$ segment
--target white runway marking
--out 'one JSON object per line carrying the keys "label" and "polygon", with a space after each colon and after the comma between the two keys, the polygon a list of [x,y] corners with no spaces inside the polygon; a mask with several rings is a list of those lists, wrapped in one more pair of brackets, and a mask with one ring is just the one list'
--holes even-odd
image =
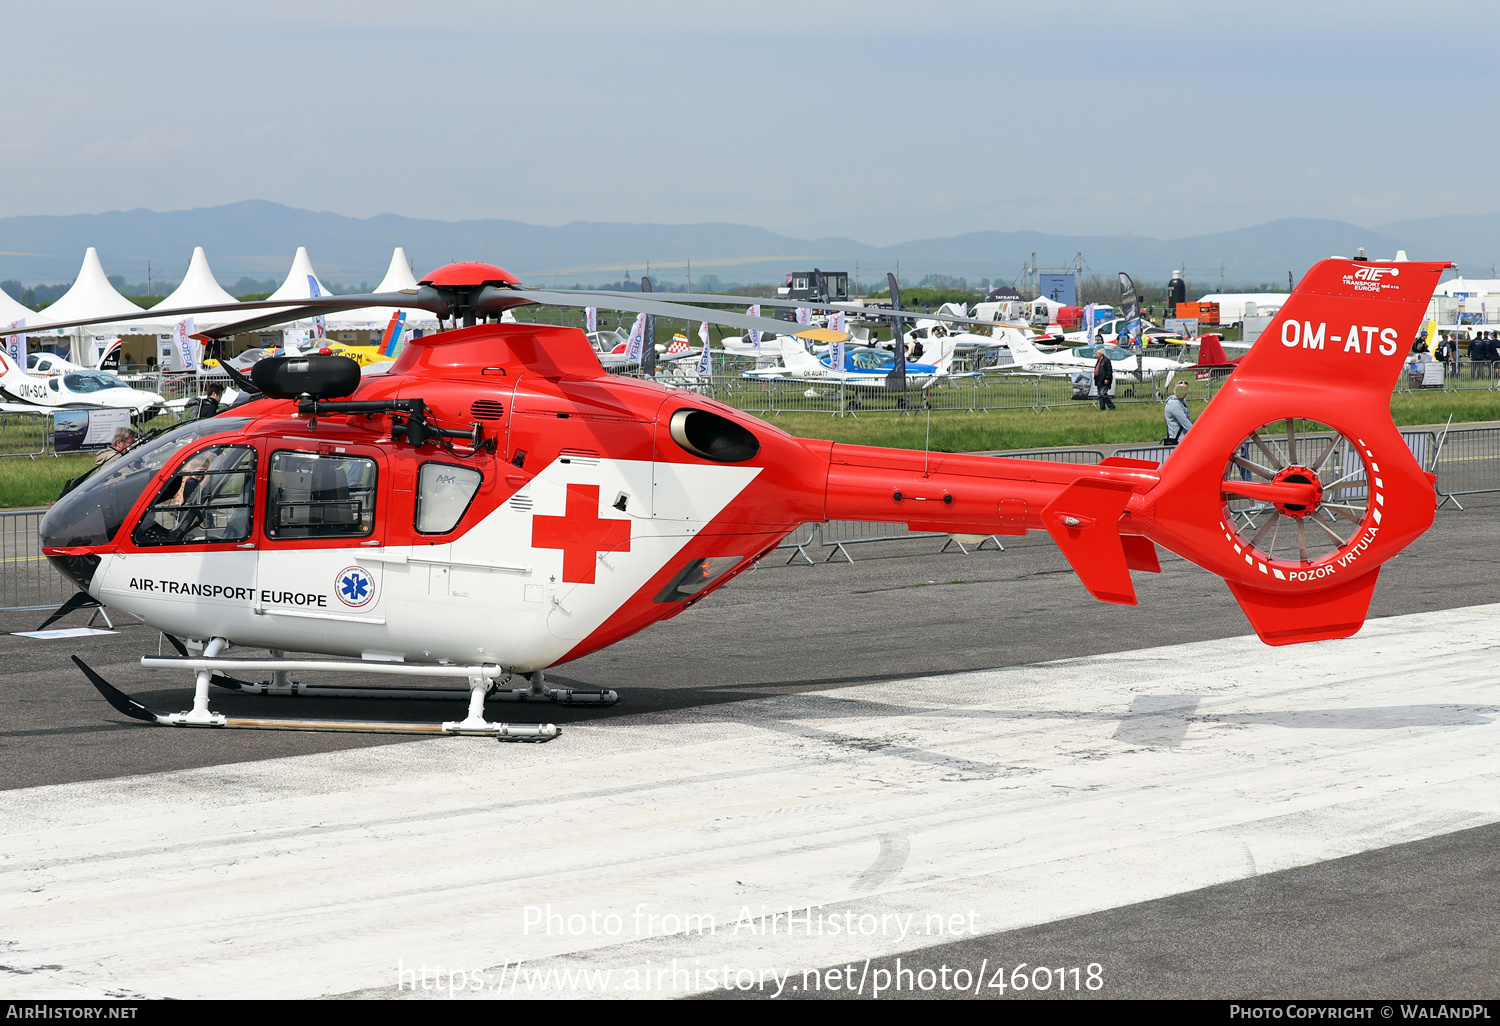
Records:
{"label": "white runway marking", "polygon": [[[1494,683],[1497,605],[1372,621],[1357,639],[1271,650],[1251,637],[750,701],[566,727],[561,739],[540,747],[449,739],[0,793],[0,996],[300,997],[397,986],[397,966],[453,966],[525,997],[527,973],[547,969],[612,968],[617,989],[631,967],[668,965],[793,970],[901,952],[953,939],[948,930],[993,932],[1117,906],[1500,820],[1500,690]],[[823,935],[749,932],[738,918],[811,905],[826,918]],[[713,915],[714,933],[663,936],[663,916]],[[526,906],[548,907],[563,919],[526,930]]]}

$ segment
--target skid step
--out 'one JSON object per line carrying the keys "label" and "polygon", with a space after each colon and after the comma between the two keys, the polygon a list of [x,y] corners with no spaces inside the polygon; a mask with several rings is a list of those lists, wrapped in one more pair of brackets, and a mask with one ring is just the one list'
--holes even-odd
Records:
{"label": "skid step", "polygon": [[[214,685],[237,693],[281,697],[372,698],[385,699],[444,700],[469,700],[471,693],[469,688],[335,685],[310,685],[296,682],[280,685],[273,682],[253,682],[215,673],[210,680]],[[492,690],[486,699],[493,699],[496,693]]]}

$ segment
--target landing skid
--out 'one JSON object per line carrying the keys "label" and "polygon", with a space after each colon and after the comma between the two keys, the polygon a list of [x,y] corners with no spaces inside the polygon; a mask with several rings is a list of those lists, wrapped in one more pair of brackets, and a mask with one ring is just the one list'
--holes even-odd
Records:
{"label": "landing skid", "polygon": [[[605,704],[618,698],[614,692],[584,692],[547,688],[539,671],[532,675],[532,688],[495,690],[495,680],[503,671],[496,665],[462,666],[272,659],[222,659],[217,656],[229,646],[222,638],[214,638],[199,656],[142,658],[142,665],[153,668],[183,668],[195,672],[195,697],[191,711],[166,714],[149,707],[117,689],[75,655],[73,661],[111,706],[121,713],[144,722],[166,726],[494,737],[498,740],[546,741],[561,733],[555,724],[509,724],[485,720],[484,705],[490,693],[502,700],[537,699],[578,703]],[[468,715],[462,720],[435,723],[340,719],[245,717],[214,713],[208,708],[211,684],[249,694],[345,697],[468,698]],[[434,688],[307,686],[290,682],[288,673],[302,670],[325,670],[467,678],[468,689]],[[261,684],[238,680],[222,671],[271,669],[273,681]]]}
{"label": "landing skid", "polygon": [[[271,681],[251,682],[227,675],[215,669],[210,680],[211,684],[242,694],[294,697],[381,698],[385,699],[464,700],[472,696],[469,688],[417,688],[393,686],[310,685],[288,679],[288,669],[275,669]],[[492,687],[486,692],[485,701],[549,701],[564,705],[611,705],[618,701],[618,693],[612,690],[589,690],[547,687],[542,670],[529,675],[532,682],[531,687],[510,689]],[[146,657],[142,665],[159,668],[176,664],[196,668],[198,664],[211,661]],[[368,668],[352,664],[337,664],[358,669]]]}
{"label": "landing skid", "polygon": [[489,697],[493,700],[506,701],[550,701],[566,705],[611,705],[618,701],[618,693],[613,690],[587,690],[550,687],[545,683],[544,671],[536,671],[529,675],[531,683],[530,688],[508,689],[497,689],[491,692]]}

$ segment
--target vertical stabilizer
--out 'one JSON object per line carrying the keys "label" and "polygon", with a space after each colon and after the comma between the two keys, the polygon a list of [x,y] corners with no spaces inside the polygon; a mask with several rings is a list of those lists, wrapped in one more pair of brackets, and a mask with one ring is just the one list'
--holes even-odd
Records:
{"label": "vertical stabilizer", "polygon": [[1324,260],[1308,272],[1161,470],[1161,481],[1141,505],[1141,534],[1225,578],[1255,629],[1270,644],[1348,636],[1363,624],[1379,567],[1431,526],[1436,508],[1433,481],[1417,462],[1391,419],[1390,397],[1445,263]]}

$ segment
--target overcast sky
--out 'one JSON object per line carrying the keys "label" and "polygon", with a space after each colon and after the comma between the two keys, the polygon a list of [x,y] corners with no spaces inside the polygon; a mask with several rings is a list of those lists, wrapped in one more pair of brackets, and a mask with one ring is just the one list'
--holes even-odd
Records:
{"label": "overcast sky", "polygon": [[984,229],[1128,233],[1168,238],[1238,228],[1286,216],[1327,217],[1369,226],[1412,217],[1498,210],[1496,95],[1500,6],[1466,0],[1227,3],[780,2],[427,2],[85,3],[5,4],[4,118],[0,120],[0,216],[197,207],[257,198],[360,217],[386,212],[448,220],[494,217],[553,225],[574,221],[739,222],[806,237],[839,233],[877,244]]}

